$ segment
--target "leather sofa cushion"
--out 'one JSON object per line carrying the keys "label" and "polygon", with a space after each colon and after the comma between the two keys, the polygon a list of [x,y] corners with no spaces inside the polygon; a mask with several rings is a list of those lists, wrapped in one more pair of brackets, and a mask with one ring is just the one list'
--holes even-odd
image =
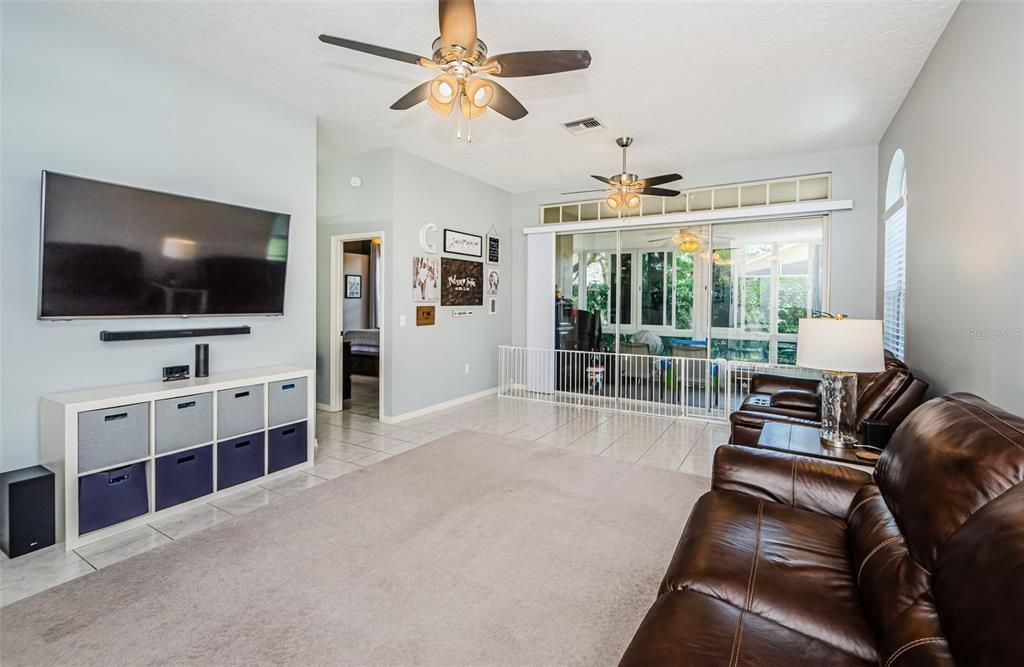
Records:
{"label": "leather sofa cushion", "polygon": [[1021,664],[1024,659],[1024,483],[1020,483],[977,511],[965,525],[953,535],[943,548],[935,569],[933,592],[939,609],[943,610],[942,627],[959,664],[1000,665]]}
{"label": "leather sofa cushion", "polygon": [[820,641],[713,597],[690,591],[672,591],[659,597],[650,609],[620,661],[620,666],[684,665],[688,667],[721,667],[725,665],[745,667],[777,665],[791,667],[866,667],[873,664]]}
{"label": "leather sofa cushion", "polygon": [[771,402],[772,406],[778,408],[785,408],[803,410],[816,414],[820,407],[820,397],[815,393],[803,390],[795,389],[782,390],[772,395]]}
{"label": "leather sofa cushion", "polygon": [[932,571],[941,547],[978,509],[1024,480],[1024,418],[1010,414],[970,394],[958,393],[933,399],[918,408],[894,433],[875,469],[875,478],[885,500],[902,532],[911,556],[927,570]]}
{"label": "leather sofa cushion", "polygon": [[847,520],[849,545],[863,604],[879,639],[879,655],[882,663],[897,666],[923,664],[935,666],[953,664],[930,588],[931,574],[911,558],[896,522],[876,486],[870,483],[862,488],[852,503]]}
{"label": "leather sofa cushion", "polygon": [[846,543],[846,524],[842,520],[732,491],[712,491],[702,497],[696,504],[662,583],[662,591],[689,590],[711,596],[864,660],[877,660],[874,634],[862,607]]}

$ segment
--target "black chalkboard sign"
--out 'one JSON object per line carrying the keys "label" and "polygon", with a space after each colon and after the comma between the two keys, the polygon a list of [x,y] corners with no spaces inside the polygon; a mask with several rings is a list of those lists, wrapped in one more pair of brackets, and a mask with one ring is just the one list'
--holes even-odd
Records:
{"label": "black chalkboard sign", "polygon": [[492,264],[499,264],[500,258],[500,238],[488,235],[487,238],[487,263]]}

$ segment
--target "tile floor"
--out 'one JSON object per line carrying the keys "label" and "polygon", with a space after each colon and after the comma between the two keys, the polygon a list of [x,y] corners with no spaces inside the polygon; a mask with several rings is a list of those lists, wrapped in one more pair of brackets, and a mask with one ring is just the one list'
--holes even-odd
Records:
{"label": "tile floor", "polygon": [[343,403],[345,411],[375,418],[379,416],[379,381],[376,377],[357,375],[351,375],[352,389],[351,398]]}
{"label": "tile floor", "polygon": [[271,503],[276,500],[381,461],[458,430],[474,430],[605,457],[708,477],[715,448],[729,439],[726,425],[627,414],[495,397],[488,397],[437,413],[391,425],[380,422],[375,417],[353,411],[318,414],[316,459],[311,469],[266,482],[67,553],[61,544],[10,561],[0,551],[0,607]]}

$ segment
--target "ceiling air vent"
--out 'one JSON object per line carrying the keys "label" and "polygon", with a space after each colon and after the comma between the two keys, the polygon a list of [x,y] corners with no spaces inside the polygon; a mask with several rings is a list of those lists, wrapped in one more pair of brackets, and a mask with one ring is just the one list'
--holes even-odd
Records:
{"label": "ceiling air vent", "polygon": [[592,117],[582,119],[564,123],[563,125],[567,131],[574,135],[579,135],[592,132],[597,131],[605,127],[600,121]]}

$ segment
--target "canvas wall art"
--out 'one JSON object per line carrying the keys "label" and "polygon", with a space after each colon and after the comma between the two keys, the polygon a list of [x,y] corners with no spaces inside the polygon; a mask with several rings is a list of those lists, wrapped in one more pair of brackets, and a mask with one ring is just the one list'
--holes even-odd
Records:
{"label": "canvas wall art", "polygon": [[441,258],[441,306],[483,306],[483,263],[465,260]]}

